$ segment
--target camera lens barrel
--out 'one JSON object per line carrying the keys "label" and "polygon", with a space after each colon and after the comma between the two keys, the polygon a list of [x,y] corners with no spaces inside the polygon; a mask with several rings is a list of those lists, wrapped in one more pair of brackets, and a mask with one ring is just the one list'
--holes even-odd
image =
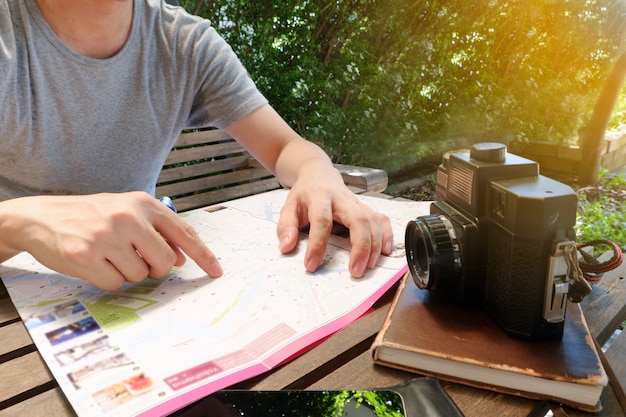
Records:
{"label": "camera lens barrel", "polygon": [[457,285],[460,277],[462,264],[459,238],[453,225],[445,216],[437,215],[419,216],[408,223],[405,232],[405,245],[408,265],[416,285],[420,288],[432,290],[441,289],[451,289]]}

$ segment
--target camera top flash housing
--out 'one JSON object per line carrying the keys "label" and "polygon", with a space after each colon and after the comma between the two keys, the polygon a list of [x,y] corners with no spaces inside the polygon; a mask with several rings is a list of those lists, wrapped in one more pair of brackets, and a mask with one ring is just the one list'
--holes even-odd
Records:
{"label": "camera top flash housing", "polygon": [[491,181],[508,178],[535,177],[539,175],[539,166],[536,162],[507,152],[507,147],[503,143],[489,142],[473,144],[469,151],[455,151],[444,154],[442,162],[437,171],[437,184],[436,188],[437,200],[445,201],[455,205],[459,209],[478,219],[486,215],[488,208],[487,183]]}

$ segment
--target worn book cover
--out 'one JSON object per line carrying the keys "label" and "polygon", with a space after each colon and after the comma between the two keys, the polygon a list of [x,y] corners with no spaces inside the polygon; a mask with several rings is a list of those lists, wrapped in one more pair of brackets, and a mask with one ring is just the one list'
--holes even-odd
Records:
{"label": "worn book cover", "polygon": [[400,285],[387,317],[371,348],[374,361],[379,364],[477,387],[530,398],[552,400],[586,411],[597,411],[601,409],[600,398],[603,387],[609,382],[579,305],[570,303],[567,308],[566,322],[562,341],[527,341],[507,335],[485,311],[468,309],[457,304],[445,295],[419,289],[414,283],[412,277],[407,272]]}

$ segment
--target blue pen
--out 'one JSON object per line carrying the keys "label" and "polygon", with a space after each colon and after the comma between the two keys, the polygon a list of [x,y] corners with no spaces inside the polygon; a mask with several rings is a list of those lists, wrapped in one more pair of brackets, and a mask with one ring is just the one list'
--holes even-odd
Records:
{"label": "blue pen", "polygon": [[166,196],[164,196],[158,199],[163,204],[169,208],[175,213],[177,213],[177,211],[170,197]]}

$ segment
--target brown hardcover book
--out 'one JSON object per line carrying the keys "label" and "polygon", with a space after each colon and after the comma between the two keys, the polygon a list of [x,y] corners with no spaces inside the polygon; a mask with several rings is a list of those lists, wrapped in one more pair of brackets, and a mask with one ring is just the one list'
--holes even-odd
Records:
{"label": "brown hardcover book", "polygon": [[530,398],[551,400],[585,411],[597,411],[601,409],[600,398],[602,391],[608,380],[579,304],[568,304],[563,338],[559,341],[527,341],[507,335],[495,321],[483,310],[465,309],[446,296],[417,288],[408,272],[402,280],[387,317],[371,348],[373,359],[376,363],[467,385]]}

